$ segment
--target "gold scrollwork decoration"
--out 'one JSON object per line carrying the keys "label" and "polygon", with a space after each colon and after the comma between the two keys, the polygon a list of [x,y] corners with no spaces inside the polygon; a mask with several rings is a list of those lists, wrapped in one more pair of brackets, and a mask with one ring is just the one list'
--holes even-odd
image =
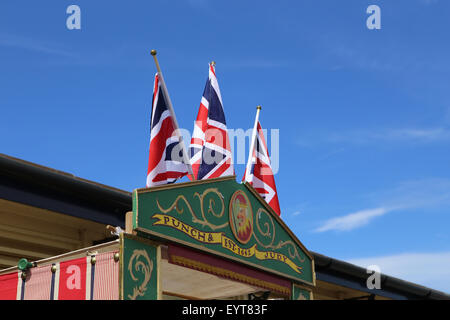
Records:
{"label": "gold scrollwork decoration", "polygon": [[[275,228],[275,224],[272,217],[270,215],[265,209],[259,208],[256,214],[256,228],[262,237],[271,239],[270,240],[269,244],[264,244],[258,237],[255,232],[254,228],[253,233],[255,239],[259,245],[267,249],[271,249],[276,250],[288,245],[288,253],[291,259],[295,259],[297,258],[300,262],[304,262],[306,258],[302,258],[299,253],[295,244],[291,240],[285,241],[279,241],[277,245],[274,245],[275,238],[276,234]],[[264,230],[261,229],[260,220],[260,216],[263,212],[270,221],[270,226],[267,221],[263,223]]]}
{"label": "gold scrollwork decoration", "polygon": [[201,214],[201,219],[195,213],[185,196],[181,195],[177,196],[174,202],[166,209],[161,206],[158,199],[156,201],[159,210],[163,213],[167,214],[175,208],[179,215],[184,212],[183,208],[179,205],[180,200],[184,201],[192,217],[192,222],[204,226],[208,226],[211,230],[215,230],[224,228],[228,226],[228,221],[220,225],[216,225],[211,223],[206,216],[204,207],[205,203],[205,197],[210,193],[217,196],[219,200],[221,210],[217,211],[213,208],[216,206],[216,202],[213,198],[209,198],[208,205],[206,213],[212,214],[215,218],[222,218],[225,211],[225,207],[223,195],[219,192],[217,188],[208,188],[201,193],[195,192],[193,197],[197,197],[199,201]]}
{"label": "gold scrollwork decoration", "polygon": [[[141,284],[133,288],[133,293],[128,295],[129,300],[135,300],[139,296],[144,296],[148,286],[151,276],[153,269],[153,261],[149,257],[147,251],[143,249],[141,250],[135,248],[128,264],[128,271],[133,281],[137,282],[138,278],[134,276],[133,269],[134,265],[134,271],[144,273],[144,278]],[[138,259],[142,257],[144,261]]]}

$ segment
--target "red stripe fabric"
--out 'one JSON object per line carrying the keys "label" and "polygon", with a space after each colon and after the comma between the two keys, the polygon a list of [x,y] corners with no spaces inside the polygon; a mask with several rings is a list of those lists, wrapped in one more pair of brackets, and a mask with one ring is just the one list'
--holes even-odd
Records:
{"label": "red stripe fabric", "polygon": [[257,127],[258,134],[260,138],[260,139],[262,142],[263,146],[267,151],[267,155],[269,155],[268,150],[265,139],[263,131],[259,121],[258,120]]}
{"label": "red stripe fabric", "polygon": [[160,162],[166,148],[167,139],[171,136],[174,130],[172,118],[168,117],[162,121],[161,127],[157,135],[151,138],[149,153],[148,173],[150,173],[158,164]]}
{"label": "red stripe fabric", "polygon": [[0,300],[16,300],[17,298],[17,288],[19,281],[19,276],[18,272],[12,272],[14,273],[9,273],[4,275],[0,275]]}
{"label": "red stripe fabric", "polygon": [[52,273],[51,270],[51,265],[48,266],[31,268],[25,282],[24,296],[24,300],[50,300],[51,284]]}
{"label": "red stripe fabric", "polygon": [[223,173],[224,172],[230,168],[230,164],[223,163],[213,174],[211,174],[210,178],[216,178],[221,177],[221,176]]}
{"label": "red stripe fabric", "polygon": [[191,144],[194,144],[203,145],[204,143],[203,139],[193,137],[191,140]]}
{"label": "red stripe fabric", "polygon": [[183,173],[181,172],[173,171],[169,171],[167,172],[163,172],[159,174],[155,175],[157,176],[151,181],[155,182],[166,181],[169,179],[175,179],[183,175]]}
{"label": "red stripe fabric", "polygon": [[216,76],[214,67],[211,63],[210,66],[210,70],[214,75],[215,76]]}
{"label": "red stripe fabric", "polygon": [[[90,295],[89,288],[91,277],[87,270],[91,270],[90,257],[85,257],[61,262],[59,266],[59,279],[55,279],[55,286],[54,290],[57,290],[56,298],[60,300],[82,300],[89,299]],[[98,300],[119,300],[119,262],[114,261],[114,256],[116,252],[107,252],[96,255],[95,270],[93,285],[93,299]],[[29,269],[24,288],[24,300],[49,300],[51,292],[52,278],[51,265]],[[18,293],[18,286],[21,285],[20,276],[20,272],[14,272],[0,276],[0,300],[16,300]]]}
{"label": "red stripe fabric", "polygon": [[231,150],[227,131],[217,127],[210,125],[210,126],[205,132],[205,138],[206,142],[214,144],[220,147],[229,151]]}
{"label": "red stripe fabric", "polygon": [[58,296],[59,300],[86,300],[86,281],[87,261],[87,257],[66,261],[60,263],[60,270],[59,289]]}
{"label": "red stripe fabric", "polygon": [[208,123],[207,125],[208,112],[208,108],[206,108],[201,102],[196,122],[197,126],[201,128],[203,132],[207,129]]}
{"label": "red stripe fabric", "polygon": [[152,104],[152,108],[155,108],[155,100],[158,92],[159,84],[159,78],[158,74],[155,75],[154,86],[153,95]]}
{"label": "red stripe fabric", "polygon": [[119,300],[119,262],[114,262],[114,254],[117,252],[106,252],[108,253],[103,253],[96,256],[97,261],[95,265],[94,289],[93,296],[94,300]]}

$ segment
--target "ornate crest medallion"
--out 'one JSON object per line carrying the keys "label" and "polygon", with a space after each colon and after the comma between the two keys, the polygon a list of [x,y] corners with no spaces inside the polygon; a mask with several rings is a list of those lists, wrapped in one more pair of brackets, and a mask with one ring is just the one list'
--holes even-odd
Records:
{"label": "ornate crest medallion", "polygon": [[229,205],[229,218],[232,231],[235,237],[240,243],[244,244],[248,243],[253,233],[253,215],[251,206],[250,201],[245,193],[241,190],[237,190],[232,196]]}

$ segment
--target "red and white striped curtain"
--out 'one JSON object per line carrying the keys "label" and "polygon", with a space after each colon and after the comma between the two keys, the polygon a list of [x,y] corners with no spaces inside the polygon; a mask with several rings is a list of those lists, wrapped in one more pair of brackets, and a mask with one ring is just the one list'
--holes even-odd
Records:
{"label": "red and white striped curtain", "polygon": [[[21,276],[22,272],[15,272],[3,275],[0,275],[0,300],[109,300],[118,300],[119,296],[119,263],[114,260],[114,256],[116,252],[107,252],[91,256],[70,260],[41,267],[30,268],[24,281]],[[91,263],[93,256],[96,260],[95,264]],[[54,271],[52,273],[52,266],[55,266]]]}

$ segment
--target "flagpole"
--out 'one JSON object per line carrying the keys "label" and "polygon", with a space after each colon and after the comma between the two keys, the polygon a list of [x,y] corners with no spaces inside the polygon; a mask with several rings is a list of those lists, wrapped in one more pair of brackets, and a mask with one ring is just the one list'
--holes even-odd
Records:
{"label": "flagpole", "polygon": [[[157,70],[162,86],[161,86],[163,89],[164,95],[167,99],[167,102],[170,113],[171,113],[175,128],[178,130],[179,126],[175,115],[170,97],[167,90],[162,72],[158,61],[156,55],[157,54],[156,50],[151,50],[151,55],[153,56],[156,66]],[[186,164],[188,168],[188,172],[192,179],[192,181],[196,180],[194,175],[192,169],[189,159],[187,157],[187,153],[182,135],[179,135],[183,153],[183,160],[185,164]]]}
{"label": "flagpole", "polygon": [[259,120],[259,116],[261,108],[260,104],[259,106],[258,104],[256,114],[255,121],[253,129],[251,142],[250,147],[248,160],[245,173],[247,175],[244,177],[246,182],[246,177],[249,173],[250,174],[251,165],[253,161],[253,153],[255,145],[257,134],[257,125]]}

